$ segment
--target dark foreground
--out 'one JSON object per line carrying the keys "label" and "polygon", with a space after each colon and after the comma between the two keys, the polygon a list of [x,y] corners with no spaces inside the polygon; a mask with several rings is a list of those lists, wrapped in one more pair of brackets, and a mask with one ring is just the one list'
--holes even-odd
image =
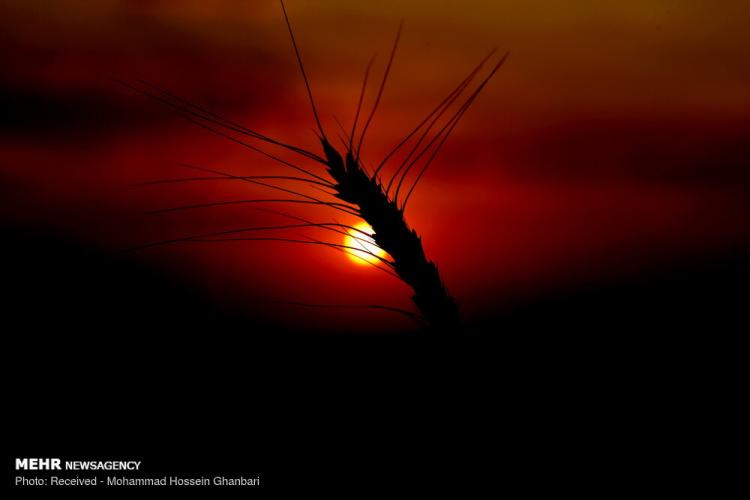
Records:
{"label": "dark foreground", "polygon": [[143,461],[150,472],[161,474],[261,474],[264,494],[347,491],[356,499],[359,491],[410,492],[483,490],[539,492],[643,492],[644,480],[661,479],[666,484],[697,485],[701,477],[691,466],[705,438],[695,431],[696,414],[722,405],[727,388],[720,382],[736,369],[727,356],[747,329],[748,253],[677,264],[657,276],[638,276],[626,283],[604,283],[510,308],[498,307],[498,316],[440,337],[426,333],[389,337],[336,336],[279,331],[246,317],[219,310],[197,294],[135,264],[55,239],[10,230],[3,246],[3,300],[6,434],[10,439],[6,472],[14,456],[60,456],[84,459],[133,457]]}

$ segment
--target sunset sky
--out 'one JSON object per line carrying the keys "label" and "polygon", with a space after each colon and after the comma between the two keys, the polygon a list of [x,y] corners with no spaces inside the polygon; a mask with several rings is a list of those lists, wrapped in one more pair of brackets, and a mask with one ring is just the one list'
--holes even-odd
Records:
{"label": "sunset sky", "polygon": [[[405,25],[389,81],[362,154],[366,164],[376,163],[495,47],[511,56],[460,123],[410,201],[405,218],[422,236],[428,257],[437,263],[465,318],[473,320],[542,292],[656,270],[677,260],[719,255],[750,244],[750,39],[747,1],[697,1],[633,0],[625,2],[563,1],[286,1],[325,127],[335,137],[336,119],[350,127],[367,61],[377,54],[365,107],[369,110],[400,20]],[[4,223],[41,228],[111,253],[158,240],[248,226],[288,223],[288,219],[243,205],[152,215],[145,212],[178,205],[274,196],[264,187],[228,181],[133,186],[142,181],[197,176],[183,162],[243,175],[290,175],[283,167],[186,121],[172,110],[115,82],[146,80],[259,131],[318,152],[314,123],[278,2],[271,0],[237,1],[8,1],[0,7],[2,78],[0,82],[0,207]],[[295,325],[402,330],[413,326],[401,316],[375,311],[301,309],[267,302],[292,301],[322,304],[379,304],[414,310],[405,284],[328,248],[267,242],[170,245],[138,252],[132,258],[186,281],[216,302]],[[358,222],[354,217],[302,206],[264,206],[318,221]],[[299,231],[300,235],[343,243],[343,236],[319,231]]]}

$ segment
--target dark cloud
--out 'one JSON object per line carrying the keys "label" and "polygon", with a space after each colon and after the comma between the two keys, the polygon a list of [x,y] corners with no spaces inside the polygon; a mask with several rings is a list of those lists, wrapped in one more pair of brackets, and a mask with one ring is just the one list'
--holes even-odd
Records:
{"label": "dark cloud", "polygon": [[456,136],[445,150],[441,162],[450,165],[460,163],[470,170],[472,165],[482,170],[486,164],[497,164],[497,169],[505,174],[520,178],[543,179],[547,181],[564,181],[627,180],[676,184],[750,185],[750,151],[747,146],[750,142],[750,121],[745,119],[715,118],[658,118],[642,117],[620,118],[582,118],[548,124],[531,124],[520,130],[505,130],[493,138],[472,139],[470,134]]}
{"label": "dark cloud", "polygon": [[0,106],[4,110],[0,117],[0,133],[12,138],[36,138],[69,140],[78,136],[83,140],[83,135],[88,139],[120,132],[140,122],[147,116],[155,116],[144,109],[134,113],[132,104],[114,92],[106,93],[100,90],[80,89],[58,89],[53,91],[29,88],[0,87]]}

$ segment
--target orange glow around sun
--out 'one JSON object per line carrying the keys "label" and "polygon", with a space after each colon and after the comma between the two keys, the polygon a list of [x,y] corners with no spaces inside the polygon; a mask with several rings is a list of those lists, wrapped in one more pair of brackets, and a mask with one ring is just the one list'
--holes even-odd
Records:
{"label": "orange glow around sun", "polygon": [[381,258],[385,258],[387,253],[374,242],[371,236],[373,230],[371,226],[365,222],[361,222],[356,224],[348,230],[344,238],[344,249],[351,261],[359,265],[378,264]]}

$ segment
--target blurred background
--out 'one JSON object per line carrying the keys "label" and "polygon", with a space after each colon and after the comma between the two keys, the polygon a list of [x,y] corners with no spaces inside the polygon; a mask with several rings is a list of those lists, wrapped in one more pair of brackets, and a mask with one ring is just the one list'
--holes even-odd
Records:
{"label": "blurred background", "polygon": [[[635,0],[627,2],[550,1],[447,1],[311,2],[288,0],[287,6],[326,130],[351,125],[366,63],[377,53],[365,109],[369,111],[399,21],[404,20],[403,35],[390,78],[362,154],[367,164],[375,164],[455,87],[494,46],[511,57],[463,119],[409,202],[406,219],[423,237],[425,247],[470,324],[495,324],[501,314],[590,314],[592,307],[618,311],[601,317],[617,323],[617,315],[688,312],[708,299],[720,304],[747,296],[734,291],[745,271],[750,240],[750,33],[746,28],[747,2]],[[408,319],[380,311],[306,308],[267,303],[285,301],[325,304],[380,304],[411,310],[410,289],[393,278],[329,248],[273,242],[169,245],[128,254],[123,250],[154,241],[247,226],[285,223],[279,218],[243,205],[149,215],[149,211],[187,204],[274,196],[262,187],[227,181],[134,185],[142,182],[197,175],[178,164],[184,162],[241,175],[290,174],[281,166],[184,120],[178,113],[115,82],[146,80],[261,132],[318,152],[314,123],[278,2],[272,1],[9,1],[0,5],[0,58],[4,65],[0,82],[0,210],[14,277],[26,290],[17,303],[52,304],[78,286],[90,286],[82,302],[127,282],[128,300],[151,296],[150,308],[159,308],[153,278],[194,295],[205,307],[296,330],[398,332],[414,329]],[[322,209],[283,207],[288,213],[321,221],[357,222]],[[305,233],[340,244],[336,234]],[[152,276],[138,281],[129,265]],[[187,314],[177,301],[168,314]]]}

